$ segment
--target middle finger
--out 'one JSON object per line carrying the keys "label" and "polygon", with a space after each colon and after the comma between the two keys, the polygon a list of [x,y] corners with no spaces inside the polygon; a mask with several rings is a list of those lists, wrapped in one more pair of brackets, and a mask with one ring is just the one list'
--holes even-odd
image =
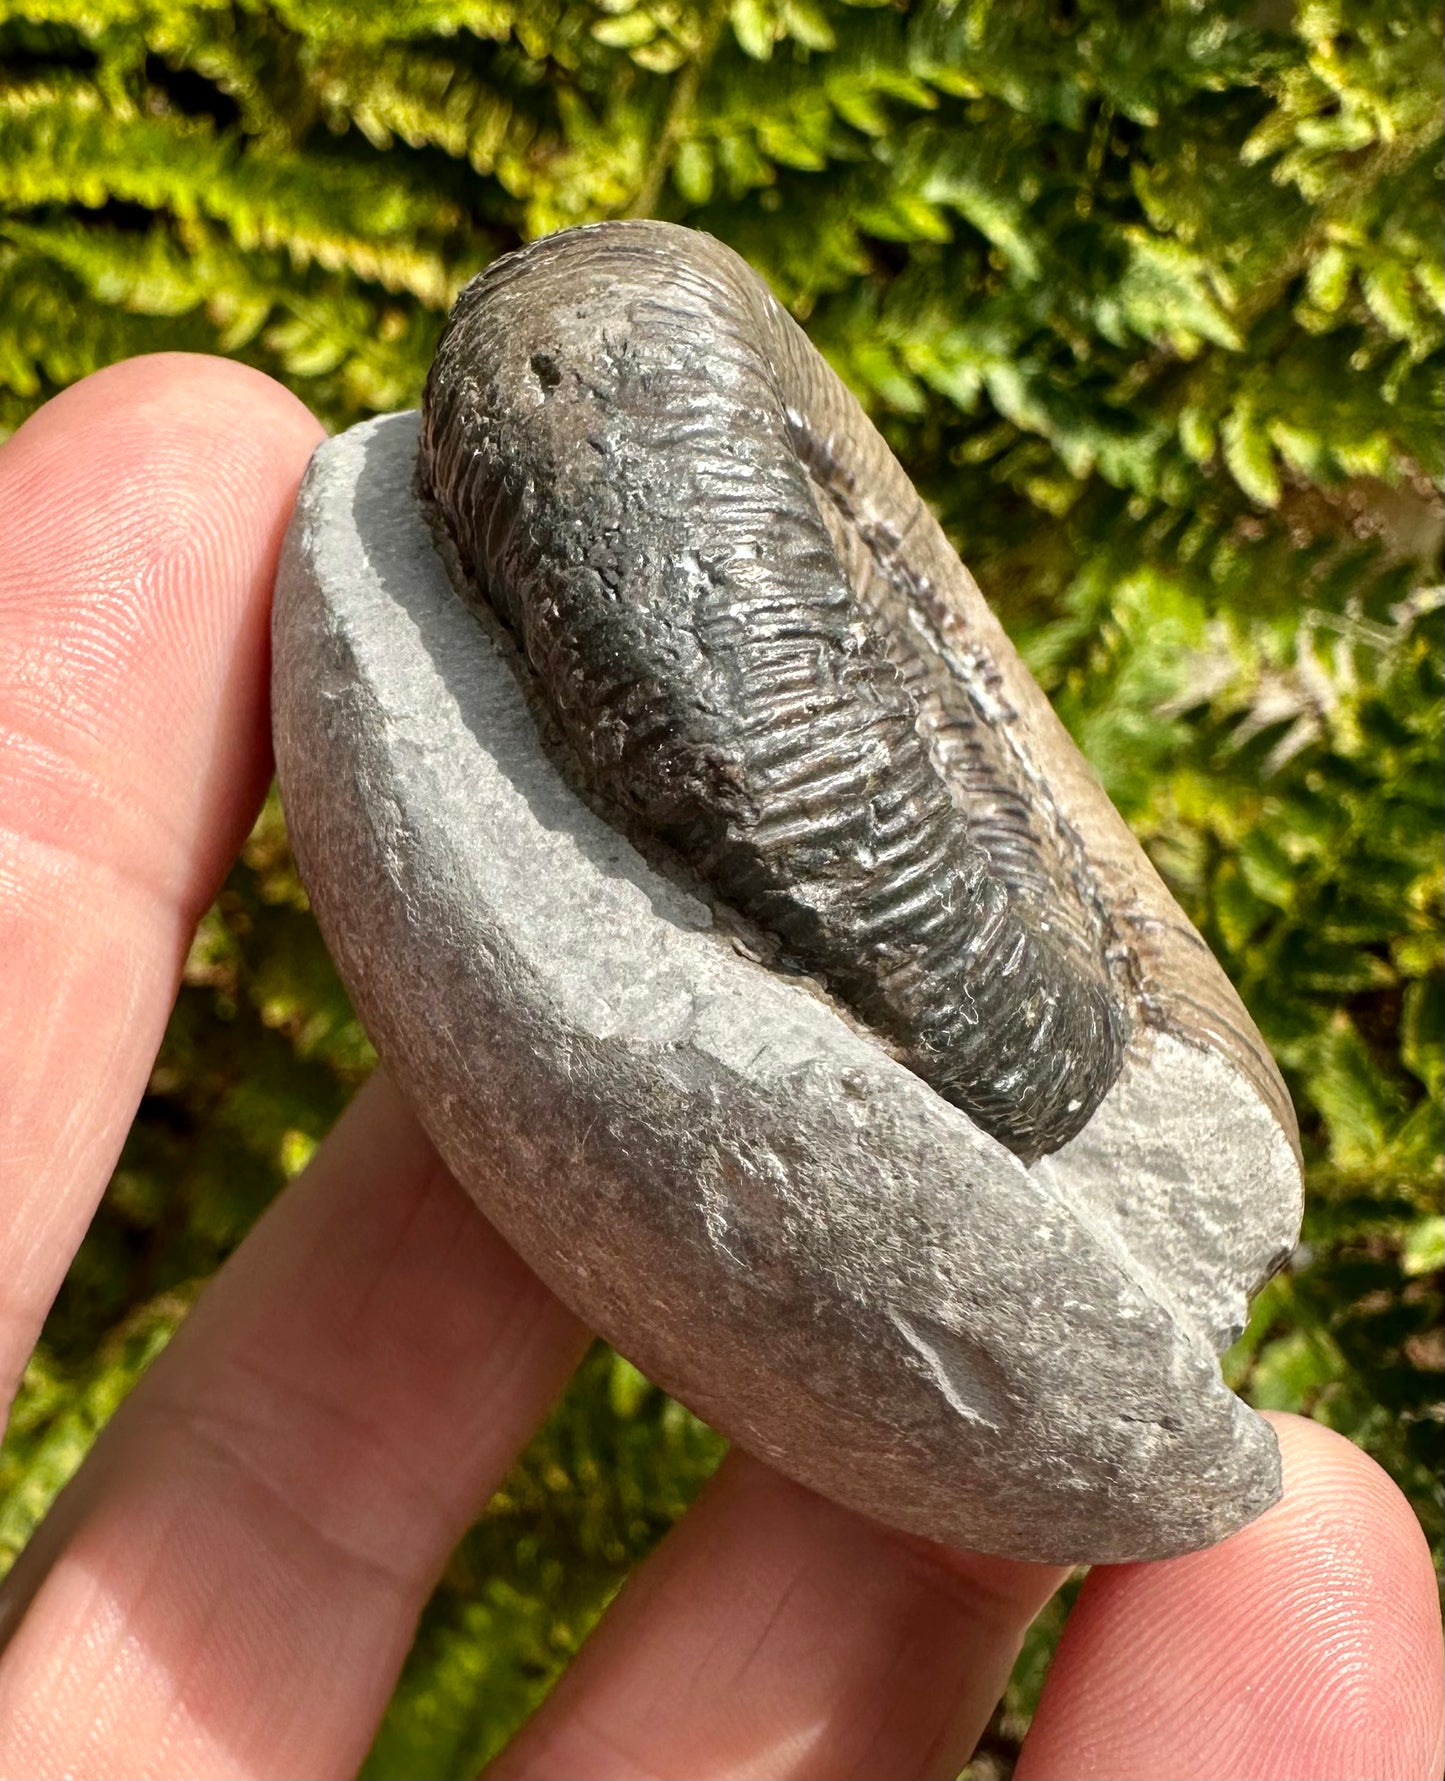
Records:
{"label": "middle finger", "polygon": [[1000,1697],[1028,1624],[1068,1573],[1057,1568],[947,1550],[863,1519],[735,1453],[670,1536],[629,1582],[573,1666],[492,1772],[514,1781],[561,1777],[738,1777],[953,1776],[968,1757]]}

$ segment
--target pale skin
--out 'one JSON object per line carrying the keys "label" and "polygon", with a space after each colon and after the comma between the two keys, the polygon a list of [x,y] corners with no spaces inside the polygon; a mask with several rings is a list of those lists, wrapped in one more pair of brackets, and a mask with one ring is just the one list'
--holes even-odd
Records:
{"label": "pale skin", "polygon": [[[582,1353],[588,1336],[465,1200],[381,1075],[236,1254],[123,1408],[0,1592],[0,1773],[21,1776],[307,1776],[351,1773],[364,1757],[424,1603],[454,1543],[488,1498]],[[257,373],[220,361],[174,356],[133,361],[92,377],[46,406],[0,450],[0,1298],[0,1401],[7,1403],[117,1156],[159,1044],[191,932],[247,831],[267,780],[267,616],[275,553],[318,425],[292,397]],[[1060,1571],[931,1547],[858,1519],[735,1454],[675,1531],[635,1575],[563,1683],[495,1768],[504,1777],[945,1777],[958,1772],[988,1718],[1028,1622],[1062,1579]],[[1085,1582],[1019,1766],[1019,1777],[1434,1777],[1442,1759],[1440,1630],[1429,1554],[1408,1504],[1371,1460],[1317,1424],[1279,1418],[1287,1490],[1280,1506],[1219,1548],[1167,1563],[1097,1569]]]}

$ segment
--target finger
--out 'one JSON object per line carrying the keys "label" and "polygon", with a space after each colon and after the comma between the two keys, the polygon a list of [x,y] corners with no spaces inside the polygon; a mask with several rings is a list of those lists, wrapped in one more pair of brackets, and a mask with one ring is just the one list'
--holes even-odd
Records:
{"label": "finger", "polygon": [[1279,1416],[1286,1495],[1276,1508],[1219,1547],[1163,1564],[1101,1568],[1090,1575],[1072,1614],[1017,1770],[1020,1781],[1034,1778],[1210,1777],[1211,1781],[1357,1777],[1414,1781],[1439,1774],[1442,1752],[1441,1626],[1428,1548],[1406,1500],[1383,1472],[1351,1444],[1315,1423]]}
{"label": "finger", "polygon": [[249,826],[270,768],[266,727],[267,627],[273,564],[300,474],[321,430],[298,402],[266,377],[224,361],[173,355],[132,361],[93,376],[40,409],[0,451],[0,938],[6,961],[0,1023],[0,1413],[113,1165],[158,1047],[194,924]]}
{"label": "finger", "polygon": [[830,1504],[742,1456],[733,1456],[677,1528],[633,1579],[538,1715],[500,1759],[494,1772],[504,1777],[710,1777],[953,1776],[965,1761],[1004,1687],[1027,1624],[1066,1574],[1056,1569],[953,1553],[894,1533]]}
{"label": "finger", "polygon": [[311,1775],[353,1771],[364,1756],[427,1598],[448,1556],[580,1356],[585,1333],[502,1242],[446,1174],[393,1089],[376,1076],[304,1173],[244,1243],[117,1417],[17,1568],[15,1590],[35,1592],[0,1665],[0,1774],[105,1776]]}

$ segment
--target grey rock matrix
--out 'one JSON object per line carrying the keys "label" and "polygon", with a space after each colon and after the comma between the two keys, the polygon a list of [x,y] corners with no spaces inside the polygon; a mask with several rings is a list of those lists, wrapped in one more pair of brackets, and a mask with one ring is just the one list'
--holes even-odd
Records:
{"label": "grey rock matrix", "polygon": [[[772,425],[799,469],[768,457],[783,520],[772,526],[745,478],[754,554],[766,558],[775,534],[813,566],[779,591],[812,586],[839,643],[863,633],[839,685],[862,677],[883,731],[915,773],[885,657],[919,708],[928,757],[964,820],[935,853],[964,885],[1003,884],[1002,912],[1036,937],[1032,982],[1102,1019],[1081,1095],[1047,1090],[1016,1123],[985,1043],[959,1077],[925,1080],[916,1037],[865,991],[848,1006],[848,962],[813,961],[779,912],[807,878],[776,875],[740,914],[716,831],[689,853],[696,823],[647,828],[649,792],[589,769],[545,656],[565,634],[506,606],[509,592],[570,551],[529,524],[520,576],[499,575],[484,529],[442,544],[417,490],[417,417],[389,416],[326,443],[313,459],[282,558],[275,617],[275,743],[291,833],[320,923],[367,1028],[454,1172],[548,1283],[646,1372],[752,1451],[836,1499],[928,1537],[1032,1559],[1088,1563],[1163,1556],[1217,1540],[1269,1505],[1279,1488],[1273,1436],[1222,1384],[1215,1357],[1241,1327],[1248,1295],[1290,1249],[1299,1225],[1299,1169],[1287,1097],[1246,1014],[1073,749],[956,558],[860,411],[743,266],[715,243],[658,225],[609,225],[538,244],[485,275],[507,318],[482,395],[503,415],[495,439],[537,449],[525,426],[598,354],[581,438],[605,471],[590,487],[560,455],[545,524],[574,516],[576,560],[595,568],[602,513],[620,563],[648,566],[660,598],[690,572],[721,457],[715,431],[671,438],[638,404],[722,357],[716,328],[726,327],[773,369],[779,422],[764,416],[767,377],[749,384],[740,461]],[[947,995],[970,996],[1005,1053],[1011,1006],[990,973],[932,954]],[[633,497],[637,451],[659,440],[677,459],[652,505]],[[578,671],[580,719],[606,706],[586,668],[608,658],[594,647]],[[661,303],[679,307],[686,326],[627,330]],[[843,575],[804,530],[799,486]],[[717,579],[748,537],[706,547]],[[703,761],[754,760],[704,736]],[[469,569],[517,635],[474,596]]]}

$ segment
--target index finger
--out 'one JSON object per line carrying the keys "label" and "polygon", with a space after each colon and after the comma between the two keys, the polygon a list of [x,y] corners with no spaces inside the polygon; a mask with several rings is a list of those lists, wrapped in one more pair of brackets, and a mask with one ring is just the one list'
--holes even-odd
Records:
{"label": "index finger", "polygon": [[0,1008],[0,1412],[7,1404],[43,1319],[116,1160],[163,1032],[191,934],[253,818],[270,769],[267,711],[269,594],[277,553],[300,475],[322,429],[297,400],[261,374],[223,360],[166,354],[129,361],[87,379],[40,409],[0,451],[0,943],[7,963]]}

